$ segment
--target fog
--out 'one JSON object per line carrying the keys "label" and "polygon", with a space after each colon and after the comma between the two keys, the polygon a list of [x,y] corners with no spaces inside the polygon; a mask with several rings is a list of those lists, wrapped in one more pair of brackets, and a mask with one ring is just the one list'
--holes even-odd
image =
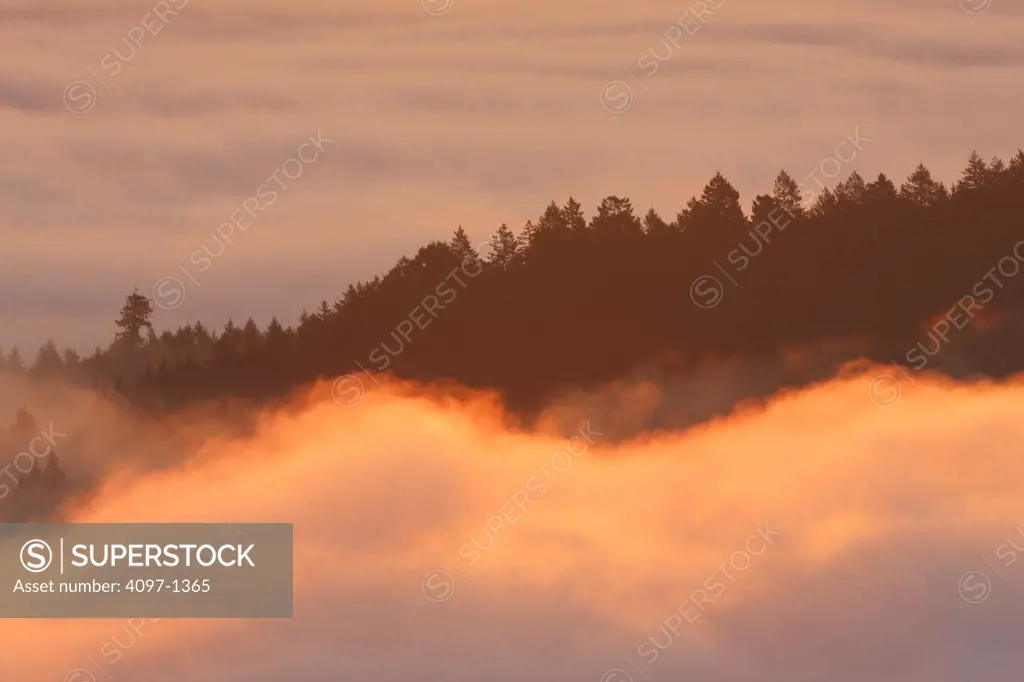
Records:
{"label": "fog", "polygon": [[1011,679],[1022,662],[1015,631],[1024,601],[1024,563],[1014,563],[1024,542],[1021,383],[958,383],[921,372],[883,407],[869,393],[874,377],[893,368],[849,366],[836,377],[716,416],[726,397],[756,391],[726,370],[686,384],[637,379],[562,400],[529,427],[506,412],[495,395],[386,382],[352,401],[329,382],[310,387],[275,409],[208,407],[159,423],[87,392],[10,383],[0,386],[0,406],[5,414],[26,403],[40,422],[68,435],[57,451],[82,495],[62,513],[77,522],[292,522],[295,529],[295,617],[290,620],[185,620],[3,621],[0,678],[81,682],[106,679],[213,682],[333,682],[338,679],[475,681],[572,680],[838,681]]}

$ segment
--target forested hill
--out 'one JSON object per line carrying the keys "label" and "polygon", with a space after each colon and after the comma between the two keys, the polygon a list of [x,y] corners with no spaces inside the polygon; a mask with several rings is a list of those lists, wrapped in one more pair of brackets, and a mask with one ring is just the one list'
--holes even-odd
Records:
{"label": "forested hill", "polygon": [[1007,163],[971,156],[961,177],[946,188],[921,165],[899,186],[882,174],[869,183],[856,174],[811,198],[786,172],[780,173],[770,193],[755,197],[749,214],[743,210],[737,190],[720,174],[673,216],[650,210],[641,217],[626,198],[606,197],[589,219],[578,202],[553,203],[516,233],[503,224],[480,249],[460,227],[450,241],[426,244],[412,258],[402,257],[384,277],[349,286],[335,303],[325,301],[287,328],[275,320],[264,330],[251,321],[214,330],[200,323],[173,330],[153,331],[154,307],[138,290],[126,298],[113,342],[86,359],[49,341],[28,363],[15,348],[1,356],[8,371],[68,377],[87,385],[114,387],[142,407],[171,410],[194,400],[232,394],[264,400],[317,377],[380,371],[423,380],[451,378],[468,385],[500,388],[515,404],[537,402],[555,390],[613,379],[647,363],[665,362],[679,371],[710,356],[759,355],[820,342],[856,340],[881,359],[913,364],[920,355],[933,367],[943,367],[942,345],[970,336],[977,370],[999,374],[1021,368],[1024,352],[1010,324],[1022,302],[1020,268],[1024,253],[1024,152]]}

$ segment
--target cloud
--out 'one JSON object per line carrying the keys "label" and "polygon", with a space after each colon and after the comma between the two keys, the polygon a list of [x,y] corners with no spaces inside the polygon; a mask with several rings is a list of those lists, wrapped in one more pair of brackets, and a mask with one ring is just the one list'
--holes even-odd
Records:
{"label": "cloud", "polygon": [[[449,237],[455,225],[484,236],[504,221],[514,227],[537,217],[549,200],[575,196],[589,213],[609,193],[672,216],[718,169],[735,182],[746,201],[768,188],[779,168],[810,168],[856,125],[879,141],[855,166],[863,176],[908,174],[920,160],[947,183],[960,172],[972,148],[1008,157],[1018,148],[1021,14],[1011,3],[997,0],[980,16],[930,3],[873,3],[867,11],[851,0],[814,7],[794,0],[722,4],[695,35],[684,35],[655,75],[645,78],[636,61],[652,49],[664,56],[666,34],[693,5],[666,0],[637,4],[460,2],[443,16],[431,16],[418,2],[361,0],[343,7],[319,0],[190,2],[159,31],[130,51],[124,42],[155,2],[19,0],[0,9],[0,41],[19,58],[0,71],[0,124],[9,134],[0,158],[0,224],[9,258],[26,263],[43,233],[65,245],[62,278],[82,284],[117,260],[117,281],[94,291],[89,310],[113,310],[132,287],[147,289],[218,224],[244,193],[319,125],[339,141],[333,155],[266,219],[305,247],[279,251],[257,237],[232,255],[246,265],[222,272],[190,300],[191,316],[221,326],[228,316],[293,319],[310,301],[275,293],[293,286],[317,299],[334,297],[352,281],[387,269],[407,246]],[[0,344],[32,347],[51,336],[82,349],[108,340],[110,311],[68,321],[42,297],[29,314],[8,318]],[[635,103],[625,115],[612,117],[599,105],[601,88],[623,78],[635,88]],[[334,282],[304,266],[326,248],[360,255],[334,269]],[[96,90],[93,108],[75,115],[64,106],[65,87],[82,80]],[[100,63],[116,48],[130,57],[115,75]],[[254,294],[225,308],[222,302],[246,285]],[[364,250],[364,225],[374,225],[374,252]],[[258,282],[240,279],[249,270],[263,273]],[[33,287],[20,287],[31,302]]]}
{"label": "cloud", "polygon": [[[647,430],[665,401],[697,406],[699,397],[652,383],[609,389],[587,402],[555,407],[531,430],[509,420],[494,397],[462,391],[455,396],[395,383],[369,393],[353,408],[339,407],[323,384],[243,428],[212,415],[162,427],[170,434],[190,424],[190,436],[172,439],[188,467],[118,469],[73,517],[80,521],[287,521],[296,524],[296,616],[290,621],[168,621],[146,624],[114,664],[100,650],[116,636],[127,643],[127,620],[0,624],[5,650],[4,673],[24,679],[59,679],[78,666],[132,679],[267,682],[285,677],[312,682],[346,676],[382,679],[602,680],[609,669],[622,668],[635,680],[697,675],[706,680],[931,680],[948,669],[1004,678],[1020,667],[1020,653],[1010,634],[1021,604],[1020,567],[995,556],[1022,524],[1018,382],[962,384],[924,375],[888,410],[867,399],[871,367],[686,429]],[[978,601],[978,583],[960,581],[970,571],[987,573],[992,597]],[[151,439],[127,445],[144,462]],[[62,644],[43,653],[34,645],[44,636]],[[110,422],[112,433],[123,439],[125,423]],[[433,589],[455,585],[443,601]]]}

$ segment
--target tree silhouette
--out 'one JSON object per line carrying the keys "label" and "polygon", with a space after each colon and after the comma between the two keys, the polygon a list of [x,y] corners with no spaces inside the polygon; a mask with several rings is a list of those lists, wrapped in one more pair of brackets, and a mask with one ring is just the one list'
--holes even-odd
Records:
{"label": "tree silhouette", "polygon": [[948,198],[948,194],[944,186],[933,179],[929,170],[921,162],[900,189],[900,196],[923,208],[929,208]]}
{"label": "tree silhouette", "polygon": [[23,373],[25,370],[24,362],[17,347],[16,346],[11,349],[6,360],[6,368],[10,371],[17,374]]}
{"label": "tree silhouette", "polygon": [[955,188],[955,192],[969,191],[979,189],[985,185],[991,176],[990,172],[984,161],[975,149],[971,154],[968,160],[968,164]]}
{"label": "tree silhouette", "polygon": [[802,204],[801,195],[798,184],[785,170],[781,170],[775,181],[773,188],[772,197],[779,208],[796,218],[800,218],[804,217],[805,209]]}
{"label": "tree silhouette", "polygon": [[53,340],[47,340],[40,348],[30,371],[35,376],[47,378],[58,376],[61,372],[63,368],[63,362],[58,348]]}
{"label": "tree silhouette", "polygon": [[[606,195],[588,219],[577,200],[551,201],[517,234],[504,223],[490,235],[486,264],[480,264],[467,231],[460,226],[447,241],[430,241],[410,256],[401,255],[383,276],[337,286],[342,293],[335,301],[311,302],[290,328],[273,318],[263,332],[251,318],[240,329],[230,319],[219,334],[199,322],[156,332],[149,323],[152,307],[136,290],[125,299],[113,344],[84,358],[66,352],[62,358],[52,342],[40,348],[30,371],[39,376],[63,376],[102,391],[114,390],[148,410],[175,410],[195,401],[229,395],[262,400],[284,396],[303,383],[361,371],[376,348],[398,349],[383,370],[413,380],[447,379],[500,392],[513,408],[535,406],[558,391],[618,378],[643,365],[687,372],[708,358],[765,357],[792,347],[845,344],[884,362],[900,358],[920,340],[921,331],[970,295],[979,307],[978,279],[1009,255],[1021,239],[1019,198],[1024,190],[1024,151],[1004,163],[972,154],[952,193],[920,163],[898,189],[884,172],[868,184],[856,170],[830,188],[803,190],[785,170],[778,172],[769,192],[755,195],[746,216],[737,189],[719,172],[667,222],[653,206],[638,218],[628,197]],[[997,376],[1024,368],[1024,353],[1012,320],[1024,318],[1024,277],[1002,277],[1002,285],[981,308],[987,323],[955,328],[964,338],[951,353],[970,351],[969,368]],[[694,304],[690,285],[710,274],[727,289],[724,301],[710,311]],[[19,352],[12,348],[3,364],[7,372],[25,371]],[[410,315],[418,321],[406,340],[394,330],[413,324]],[[944,368],[945,357],[940,353],[929,367]]]}
{"label": "tree silhouette", "polygon": [[120,316],[115,322],[119,330],[115,337],[115,341],[119,344],[133,348],[137,348],[142,345],[142,337],[141,332],[143,328],[151,329],[152,325],[150,321],[153,311],[150,301],[136,289],[126,297],[125,303],[120,312]]}
{"label": "tree silhouette", "polygon": [[502,269],[509,267],[515,260],[518,254],[518,243],[516,237],[506,224],[502,223],[491,237],[489,243],[488,263]]}

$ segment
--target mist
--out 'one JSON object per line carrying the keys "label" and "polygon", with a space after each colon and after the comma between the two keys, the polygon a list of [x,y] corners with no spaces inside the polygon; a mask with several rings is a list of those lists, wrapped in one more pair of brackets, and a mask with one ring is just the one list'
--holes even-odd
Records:
{"label": "mist", "polygon": [[[387,381],[352,402],[338,399],[337,385],[317,383],[276,409],[206,407],[159,423],[87,392],[25,384],[3,386],[0,407],[29,403],[40,422],[53,421],[75,447],[57,447],[81,493],[60,514],[75,522],[292,522],[295,528],[295,618],[281,621],[185,620],[3,621],[3,678],[84,682],[101,679],[331,682],[340,678],[482,680],[626,680],[696,678],[711,680],[906,680],[1010,677],[1020,666],[1012,629],[1024,603],[1024,570],[1015,561],[1024,541],[1019,381],[962,383],[921,372],[885,407],[869,396],[873,378],[890,369],[859,365],[834,377],[702,419],[693,416],[709,405],[695,388],[637,380],[561,401],[528,426],[506,412],[496,395]],[[750,393],[738,377],[720,392]]]}

